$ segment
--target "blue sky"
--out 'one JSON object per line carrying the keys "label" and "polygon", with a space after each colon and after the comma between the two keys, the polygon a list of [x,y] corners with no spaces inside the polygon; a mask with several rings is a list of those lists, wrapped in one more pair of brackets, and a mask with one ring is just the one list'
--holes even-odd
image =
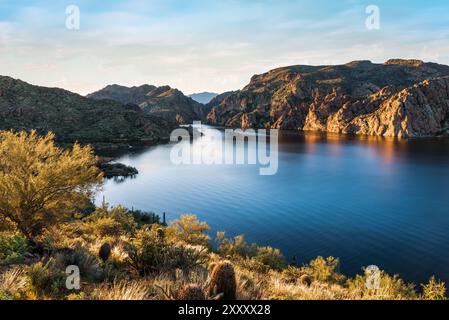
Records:
{"label": "blue sky", "polygon": [[[251,76],[281,66],[297,64],[337,64],[361,59],[382,62],[390,58],[415,58],[449,64],[449,0],[420,1],[384,0],[378,1],[338,0],[133,0],[121,1],[78,0],[64,1],[0,0],[0,74],[19,78],[34,84],[63,88],[84,94],[97,90],[108,84],[139,85],[145,83],[177,87],[186,93],[205,91],[221,92],[240,88],[247,84]],[[80,8],[80,30],[66,29],[66,6],[74,4]],[[380,8],[380,30],[367,30],[365,23],[368,16],[365,10],[371,4]]]}

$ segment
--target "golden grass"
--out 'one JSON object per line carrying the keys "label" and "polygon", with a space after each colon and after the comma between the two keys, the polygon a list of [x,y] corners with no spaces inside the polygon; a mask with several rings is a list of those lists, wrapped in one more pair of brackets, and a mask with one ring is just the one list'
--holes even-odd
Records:
{"label": "golden grass", "polygon": [[7,270],[3,272],[0,276],[0,290],[9,295],[14,296],[22,293],[26,290],[29,283],[25,272],[23,268],[17,267],[12,268]]}
{"label": "golden grass", "polygon": [[91,298],[93,300],[120,300],[122,301],[129,300],[133,301],[146,300],[148,299],[148,287],[146,283],[141,281],[117,281],[109,285],[105,283],[94,288]]}

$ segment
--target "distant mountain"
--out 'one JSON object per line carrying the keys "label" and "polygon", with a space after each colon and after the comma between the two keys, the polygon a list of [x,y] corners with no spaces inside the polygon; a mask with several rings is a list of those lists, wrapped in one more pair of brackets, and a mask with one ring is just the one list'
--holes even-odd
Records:
{"label": "distant mountain", "polygon": [[215,125],[249,128],[275,128],[289,130],[302,130],[352,134],[387,136],[396,137],[419,137],[449,134],[449,66],[415,60],[394,59],[382,64],[375,64],[368,61],[355,61],[344,65],[330,66],[308,66],[302,65],[280,68],[253,77],[248,85],[241,90],[215,100],[207,106],[212,109],[208,116],[208,123]]}
{"label": "distant mountain", "polygon": [[62,89],[41,87],[32,85],[25,82],[8,77],[0,76],[0,130],[28,130],[35,129],[42,134],[51,131],[55,133],[58,141],[65,142],[72,142],[76,141],[93,143],[98,142],[131,142],[144,141],[152,143],[169,137],[170,127],[168,122],[158,117],[145,114],[140,108],[134,105],[128,105],[108,100],[96,101]]}
{"label": "distant mountain", "polygon": [[197,93],[189,95],[189,97],[196,101],[205,105],[209,103],[212,99],[219,95],[220,94],[208,92],[203,92],[201,93]]}
{"label": "distant mountain", "polygon": [[214,107],[218,106],[228,97],[236,93],[238,91],[230,91],[218,95],[214,97],[211,101],[209,101],[206,105],[207,108],[211,109]]}
{"label": "distant mountain", "polygon": [[167,86],[157,87],[149,85],[145,85],[137,87],[127,87],[116,85],[110,85],[101,90],[88,95],[86,97],[97,100],[111,100],[126,103],[133,104],[140,107],[146,114],[163,118],[171,123],[180,124],[187,124],[197,120],[204,120],[207,114],[203,105],[186,96],[180,91]]}

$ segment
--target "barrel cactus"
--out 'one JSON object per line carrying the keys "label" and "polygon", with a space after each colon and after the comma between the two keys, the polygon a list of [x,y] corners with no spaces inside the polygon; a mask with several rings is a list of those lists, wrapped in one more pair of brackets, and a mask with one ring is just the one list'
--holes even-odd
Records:
{"label": "barrel cactus", "polygon": [[211,272],[210,278],[209,291],[209,296],[220,295],[221,300],[236,300],[236,288],[237,288],[235,271],[234,266],[230,261],[223,261],[216,264],[216,265]]}
{"label": "barrel cactus", "polygon": [[99,251],[99,256],[101,260],[105,263],[109,258],[111,254],[111,248],[110,244],[106,243],[102,245]]}
{"label": "barrel cactus", "polygon": [[302,275],[299,279],[299,283],[304,286],[310,287],[312,283],[312,279],[309,275],[306,274]]}

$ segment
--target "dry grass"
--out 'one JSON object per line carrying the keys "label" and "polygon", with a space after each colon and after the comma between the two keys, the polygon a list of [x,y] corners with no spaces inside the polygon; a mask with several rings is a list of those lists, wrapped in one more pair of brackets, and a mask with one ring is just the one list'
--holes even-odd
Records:
{"label": "dry grass", "polygon": [[263,289],[263,299],[272,300],[348,300],[353,298],[350,292],[346,289],[338,285],[334,285],[318,283],[313,283],[310,287],[299,284],[287,284],[279,279],[271,278],[269,284]]}
{"label": "dry grass", "polygon": [[0,291],[12,296],[15,296],[24,292],[28,285],[28,279],[25,272],[22,268],[18,267],[14,267],[3,272],[0,276]]}
{"label": "dry grass", "polygon": [[148,286],[145,282],[129,281],[117,281],[110,285],[104,284],[98,286],[94,289],[92,294],[91,299],[96,300],[133,300],[131,301],[148,300]]}

